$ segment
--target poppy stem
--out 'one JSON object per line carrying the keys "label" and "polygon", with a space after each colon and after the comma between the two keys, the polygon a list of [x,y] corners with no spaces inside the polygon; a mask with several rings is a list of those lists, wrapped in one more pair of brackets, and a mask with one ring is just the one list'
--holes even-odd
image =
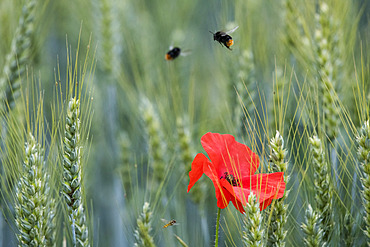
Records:
{"label": "poppy stem", "polygon": [[220,214],[221,210],[222,209],[218,208],[218,211],[216,223],[216,230],[215,243],[215,247],[218,247],[218,240],[219,230],[219,226]]}

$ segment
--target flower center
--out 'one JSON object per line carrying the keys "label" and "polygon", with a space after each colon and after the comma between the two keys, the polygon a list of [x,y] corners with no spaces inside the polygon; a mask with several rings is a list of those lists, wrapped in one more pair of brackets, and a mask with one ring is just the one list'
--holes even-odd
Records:
{"label": "flower center", "polygon": [[224,172],[224,175],[220,177],[220,179],[224,179],[229,182],[232,186],[239,186],[238,178],[237,180],[233,175],[228,173],[229,172]]}

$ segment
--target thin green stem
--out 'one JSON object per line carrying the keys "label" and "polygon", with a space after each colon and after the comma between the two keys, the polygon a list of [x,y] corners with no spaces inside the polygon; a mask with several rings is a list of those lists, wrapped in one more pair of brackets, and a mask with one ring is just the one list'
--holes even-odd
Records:
{"label": "thin green stem", "polygon": [[218,247],[218,240],[219,230],[219,226],[220,214],[221,210],[219,207],[218,210],[216,225],[216,232],[215,243],[215,247]]}

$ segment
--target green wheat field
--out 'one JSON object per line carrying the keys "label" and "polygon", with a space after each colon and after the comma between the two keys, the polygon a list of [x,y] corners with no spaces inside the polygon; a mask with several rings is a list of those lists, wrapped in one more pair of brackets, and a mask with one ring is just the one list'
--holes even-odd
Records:
{"label": "green wheat field", "polygon": [[[36,0],[0,0],[0,246],[138,246],[142,247],[187,246],[192,247],[215,246],[370,246],[370,0],[319,0],[305,1],[283,0],[214,0],[92,0],[70,1]],[[231,172],[215,178],[204,176],[188,191],[190,169],[195,172],[194,158],[201,152],[212,160],[201,138],[208,132],[232,135],[237,142],[247,145],[260,159],[256,174],[282,172],[285,185],[284,195],[274,197],[267,208],[260,212],[259,195],[246,193],[242,207],[238,209],[227,199],[228,206],[220,210],[217,191],[227,188],[240,189],[245,178]],[[228,33],[234,44],[229,48],[215,40],[212,33],[235,29],[234,33]],[[180,47],[181,55],[171,60],[164,59],[172,47]],[[214,186],[215,181],[227,182],[221,187]],[[237,161],[230,158],[233,168],[237,169]],[[227,161],[217,164],[225,167]]]}

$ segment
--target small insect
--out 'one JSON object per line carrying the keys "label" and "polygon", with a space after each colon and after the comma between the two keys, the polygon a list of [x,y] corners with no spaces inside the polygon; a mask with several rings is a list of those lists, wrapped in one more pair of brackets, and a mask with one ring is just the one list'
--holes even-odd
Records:
{"label": "small insect", "polygon": [[213,35],[214,40],[219,42],[222,46],[222,44],[227,48],[230,50],[231,50],[230,46],[232,46],[234,42],[232,38],[229,34],[233,33],[239,26],[237,26],[231,30],[227,31],[228,32],[219,31],[215,33],[214,33],[210,31]]}
{"label": "small insect", "polygon": [[175,48],[170,47],[170,50],[166,53],[165,58],[167,60],[173,60],[178,57],[181,53],[181,49],[178,47],[173,47]]}
{"label": "small insect", "polygon": [[166,223],[163,227],[164,228],[166,228],[170,226],[177,225],[179,224],[175,222],[177,221],[173,219],[170,221],[168,221],[164,219],[161,219],[162,221]]}
{"label": "small insect", "polygon": [[239,180],[234,177],[233,175],[228,173],[229,172],[224,172],[224,175],[220,177],[220,179],[224,179],[229,182],[232,186],[239,186]]}

